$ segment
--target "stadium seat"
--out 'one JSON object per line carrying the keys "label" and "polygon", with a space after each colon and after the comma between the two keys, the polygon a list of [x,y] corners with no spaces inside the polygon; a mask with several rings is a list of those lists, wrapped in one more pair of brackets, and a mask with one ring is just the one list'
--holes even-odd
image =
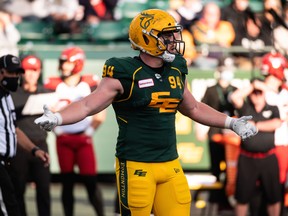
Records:
{"label": "stadium seat", "polygon": [[128,30],[129,26],[127,22],[117,21],[102,21],[97,25],[91,25],[87,27],[87,29],[88,39],[93,42],[100,43],[107,43],[115,41],[121,41],[128,40]]}
{"label": "stadium seat", "polygon": [[19,31],[21,35],[21,39],[20,43],[23,42],[31,41],[35,42],[38,41],[42,41],[49,40],[53,32],[53,30],[51,24],[47,22],[41,21],[24,21],[16,25],[16,27]]}
{"label": "stadium seat", "polygon": [[165,10],[169,9],[169,0],[149,0],[149,8],[155,8]]}
{"label": "stadium seat", "polygon": [[65,33],[53,34],[50,41],[56,44],[63,44],[76,43],[78,44],[83,43],[85,44],[89,40],[88,29],[86,25],[85,24],[81,24],[80,26],[79,24],[79,32],[69,33]]}
{"label": "stadium seat", "polygon": [[250,9],[256,13],[262,12],[264,8],[263,1],[257,0],[250,0],[249,3],[249,7],[252,8]]}
{"label": "stadium seat", "polygon": [[115,8],[114,13],[115,19],[119,20],[123,20],[127,19],[128,20],[132,20],[137,14],[143,10],[148,9],[150,5],[148,0],[135,1],[133,0],[122,0]]}

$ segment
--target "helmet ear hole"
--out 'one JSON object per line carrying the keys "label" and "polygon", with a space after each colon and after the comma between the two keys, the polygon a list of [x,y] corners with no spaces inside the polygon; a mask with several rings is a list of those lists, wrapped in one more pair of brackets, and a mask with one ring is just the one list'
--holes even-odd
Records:
{"label": "helmet ear hole", "polygon": [[150,44],[149,43],[149,40],[147,36],[144,34],[143,33],[143,38],[146,45]]}

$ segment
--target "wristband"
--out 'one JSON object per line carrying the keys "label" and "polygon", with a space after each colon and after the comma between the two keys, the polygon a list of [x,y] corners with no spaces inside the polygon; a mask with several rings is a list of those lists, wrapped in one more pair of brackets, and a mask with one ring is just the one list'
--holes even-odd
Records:
{"label": "wristband", "polygon": [[60,113],[58,112],[56,113],[55,114],[57,121],[57,125],[61,125],[63,120],[62,121],[62,117]]}
{"label": "wristband", "polygon": [[36,155],[36,151],[40,150],[40,148],[36,146],[32,148],[31,152],[34,157]]}
{"label": "wristband", "polygon": [[235,120],[234,118],[227,116],[225,120],[225,124],[224,127],[228,129],[232,129],[233,128],[233,124]]}

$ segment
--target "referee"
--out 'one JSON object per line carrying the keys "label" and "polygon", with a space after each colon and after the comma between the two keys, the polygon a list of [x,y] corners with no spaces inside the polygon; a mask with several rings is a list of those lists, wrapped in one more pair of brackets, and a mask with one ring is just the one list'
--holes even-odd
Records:
{"label": "referee", "polygon": [[18,86],[20,74],[24,72],[18,57],[11,55],[5,55],[0,58],[0,101],[1,99],[0,108],[0,215],[9,216],[20,216],[20,213],[13,186],[9,174],[9,160],[16,155],[17,141],[26,150],[31,152],[35,156],[42,160],[45,166],[49,166],[49,155],[44,151],[38,148],[17,126],[15,122],[16,120],[16,116],[13,102],[9,91],[16,91]]}

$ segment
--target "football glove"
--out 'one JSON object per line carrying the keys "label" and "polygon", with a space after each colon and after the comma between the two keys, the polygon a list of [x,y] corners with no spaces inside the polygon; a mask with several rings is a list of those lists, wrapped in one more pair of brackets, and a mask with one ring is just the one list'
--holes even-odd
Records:
{"label": "football glove", "polygon": [[47,106],[48,105],[44,105],[43,107],[44,111],[44,114],[40,117],[36,119],[35,119],[34,123],[40,125],[40,128],[47,131],[52,131],[57,125],[61,125],[62,121],[62,117],[61,117],[60,113],[55,113],[51,112]]}
{"label": "football glove", "polygon": [[233,130],[236,134],[240,136],[243,141],[257,134],[258,133],[258,129],[252,124],[247,121],[253,118],[251,117],[253,116],[243,116],[240,118],[234,118],[228,117],[226,120],[227,127]]}

